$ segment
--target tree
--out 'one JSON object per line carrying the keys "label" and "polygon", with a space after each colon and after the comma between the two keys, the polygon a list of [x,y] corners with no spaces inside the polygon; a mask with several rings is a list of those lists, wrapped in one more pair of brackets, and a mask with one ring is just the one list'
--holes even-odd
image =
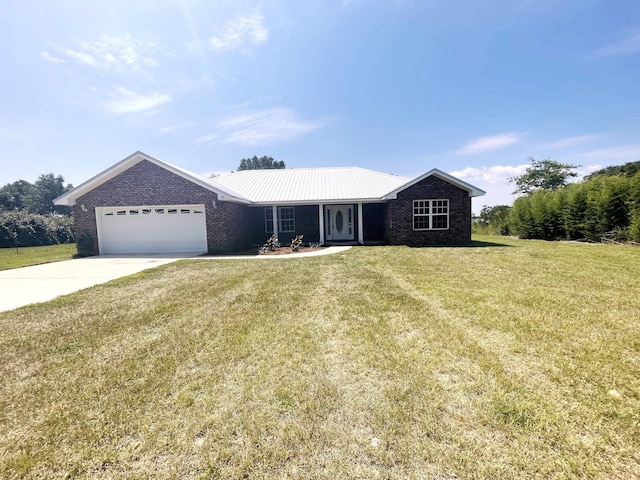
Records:
{"label": "tree", "polygon": [[621,176],[632,177],[640,173],[640,160],[633,162],[628,162],[623,165],[619,166],[610,166],[594,172],[583,179],[589,180],[598,176]]}
{"label": "tree", "polygon": [[276,161],[271,157],[263,156],[259,158],[256,155],[251,158],[245,159],[241,159],[240,164],[237,170],[239,171],[244,170],[271,169],[286,169],[285,161]]}
{"label": "tree", "polygon": [[561,163],[549,158],[543,160],[539,160],[529,157],[531,166],[527,168],[524,174],[509,179],[509,183],[515,183],[517,188],[513,193],[529,194],[537,190],[547,190],[554,191],[567,185],[569,178],[577,176],[577,173],[572,170],[581,166],[576,165]]}
{"label": "tree", "polygon": [[65,187],[64,178],[60,175],[56,176],[52,173],[48,173],[39,176],[26,198],[24,207],[31,212],[42,214],[61,213],[66,214],[70,214],[70,207],[61,207],[53,205],[53,200],[71,189],[73,185],[67,184]]}
{"label": "tree", "polygon": [[479,217],[481,222],[486,226],[489,232],[495,235],[509,235],[509,217],[512,206],[504,205],[489,206],[484,205],[481,210]]}
{"label": "tree", "polygon": [[25,202],[27,198],[31,193],[33,186],[32,184],[24,180],[19,180],[12,183],[9,183],[0,188],[0,210],[19,210],[25,208]]}
{"label": "tree", "polygon": [[50,173],[40,175],[34,184],[21,180],[7,184],[0,188],[0,210],[26,210],[33,213],[46,214],[56,213],[69,214],[71,213],[70,207],[56,206],[52,203],[54,199],[70,190],[73,186],[69,184],[65,185],[63,176]]}

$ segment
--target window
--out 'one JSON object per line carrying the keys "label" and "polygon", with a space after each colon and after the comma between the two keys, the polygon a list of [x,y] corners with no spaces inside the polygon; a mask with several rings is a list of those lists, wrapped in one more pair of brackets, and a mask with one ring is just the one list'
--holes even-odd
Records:
{"label": "window", "polygon": [[295,226],[294,207],[279,207],[278,212],[278,221],[279,223],[278,228],[279,232],[295,232]]}
{"label": "window", "polygon": [[[287,232],[295,232],[295,207],[278,207],[278,233]],[[265,208],[265,233],[273,233],[273,209],[270,207]]]}
{"label": "window", "polygon": [[443,230],[449,228],[448,222],[449,216],[448,200],[413,200],[413,230]]}

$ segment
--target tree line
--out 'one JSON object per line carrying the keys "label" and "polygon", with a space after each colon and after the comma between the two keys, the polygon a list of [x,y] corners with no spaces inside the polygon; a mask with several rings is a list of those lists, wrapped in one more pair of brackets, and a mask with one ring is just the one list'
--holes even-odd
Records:
{"label": "tree line", "polygon": [[33,184],[24,180],[19,180],[0,187],[0,247],[33,246],[69,243],[75,241],[71,211],[69,207],[53,205],[53,200],[71,189],[73,185],[65,184],[62,176],[50,173],[40,175]]}
{"label": "tree line", "polygon": [[[479,221],[473,226],[476,232],[504,235],[516,235],[521,238],[532,239],[557,240],[561,239],[576,240],[584,239],[597,241],[605,239],[640,242],[640,161],[600,170],[575,183],[568,183],[568,179],[574,175],[575,165],[562,164],[550,159],[539,161],[532,160],[532,164],[522,176],[511,179],[517,186],[516,193],[526,193],[514,201],[513,206],[500,205],[491,207],[484,206],[480,214]],[[556,179],[547,185],[533,184],[533,179]]]}

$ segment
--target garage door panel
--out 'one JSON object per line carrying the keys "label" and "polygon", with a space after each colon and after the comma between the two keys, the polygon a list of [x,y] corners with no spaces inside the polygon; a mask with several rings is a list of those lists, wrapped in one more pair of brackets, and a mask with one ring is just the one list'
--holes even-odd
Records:
{"label": "garage door panel", "polygon": [[205,212],[203,205],[171,205],[173,206],[113,207],[104,207],[96,209],[99,233],[100,253],[105,254],[150,253],[205,253],[207,249]]}

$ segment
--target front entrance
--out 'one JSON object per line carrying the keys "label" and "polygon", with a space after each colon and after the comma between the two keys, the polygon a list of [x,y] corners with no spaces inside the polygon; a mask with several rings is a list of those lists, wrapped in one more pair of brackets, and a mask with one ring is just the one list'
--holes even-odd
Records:
{"label": "front entrance", "polygon": [[325,208],[325,221],[326,239],[332,241],[345,241],[354,240],[354,218],[353,205],[327,205]]}

